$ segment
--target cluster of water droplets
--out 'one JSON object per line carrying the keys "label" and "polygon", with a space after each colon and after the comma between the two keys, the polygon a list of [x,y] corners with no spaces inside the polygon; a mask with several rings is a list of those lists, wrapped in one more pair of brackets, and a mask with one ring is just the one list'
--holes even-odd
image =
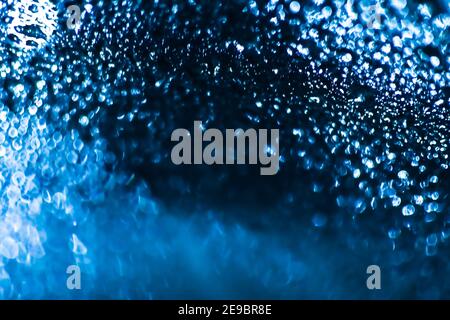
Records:
{"label": "cluster of water droplets", "polygon": [[[88,144],[83,141],[77,129],[67,126],[67,119],[58,117],[59,104],[68,104],[70,99],[75,100],[67,91],[59,93],[68,80],[59,82],[58,77],[62,72],[62,66],[58,64],[58,58],[50,44],[58,40],[56,34],[58,20],[56,5],[49,1],[6,1],[0,5],[2,40],[0,44],[0,85],[2,89],[0,96],[0,141],[1,201],[0,232],[1,298],[26,296],[26,290],[20,288],[20,277],[25,284],[31,268],[21,276],[18,270],[12,278],[6,268],[12,269],[11,261],[30,267],[47,254],[51,256],[53,249],[48,240],[56,230],[68,252],[73,252],[67,264],[81,264],[88,250],[77,234],[77,227],[85,221],[89,210],[85,203],[100,201],[108,189],[105,165],[109,161],[104,142],[99,138]],[[31,290],[32,286],[40,284],[27,283],[30,296],[39,296],[42,292]],[[60,224],[59,228],[51,224]]]}
{"label": "cluster of water droplets", "polygon": [[[386,267],[407,265],[419,259],[419,274],[430,279],[433,268],[416,256],[445,259],[438,251],[447,249],[450,232],[448,189],[449,85],[448,8],[397,0],[393,1],[213,1],[204,4],[193,1],[118,2],[84,1],[81,27],[74,31],[66,28],[66,1],[32,0],[10,0],[0,3],[0,185],[1,203],[0,226],[0,297],[65,297],[74,294],[65,289],[65,266],[78,263],[91,282],[81,294],[86,297],[152,297],[148,290],[186,288],[179,276],[179,254],[206,264],[215,261],[208,274],[226,276],[225,267],[233,265],[241,273],[249,270],[252,285],[282,290],[300,285],[316,291],[311,263],[321,260],[305,252],[312,246],[335,262],[340,258],[326,253],[323,243],[342,243],[353,252],[371,252],[368,262],[381,261]],[[282,193],[272,197],[277,216],[262,216],[240,217],[235,227],[222,224],[221,215],[200,202],[212,194],[193,195],[189,181],[180,180],[168,169],[170,130],[183,126],[192,113],[207,125],[228,119],[227,125],[272,126],[281,127],[280,145]],[[148,184],[170,196],[172,189],[200,200],[187,210],[182,201],[171,213],[177,218],[159,216],[161,210]],[[269,246],[276,255],[264,254],[261,249],[271,241],[246,228],[246,220],[261,220],[266,232],[278,238]],[[208,187],[223,184],[225,174],[219,178],[196,178]],[[251,255],[258,249],[260,261],[244,261],[240,248]],[[139,177],[139,168],[157,166],[144,178]],[[204,249],[200,253],[184,244],[189,236],[195,245]],[[158,180],[159,169],[168,174]],[[318,290],[334,290],[328,284]],[[284,232],[277,233],[278,223]],[[167,267],[171,274],[160,271]],[[220,190],[224,197],[229,190]]]}
{"label": "cluster of water droplets", "polygon": [[[302,61],[303,66],[299,72],[308,80],[300,82],[305,88],[298,102],[288,102],[284,109],[288,115],[278,119],[281,126],[291,118],[297,121],[291,131],[295,144],[289,139],[287,148],[280,153],[287,164],[297,155],[298,170],[312,172],[308,188],[320,198],[334,198],[338,207],[331,210],[323,207],[318,199],[311,221],[316,228],[343,233],[356,252],[375,249],[375,242],[384,243],[384,238],[390,239],[393,254],[378,252],[372,259],[391,266],[405,265],[423,256],[433,257],[448,250],[449,225],[448,186],[447,178],[449,163],[449,130],[448,123],[450,98],[448,92],[450,78],[448,45],[450,17],[447,4],[416,3],[412,1],[334,1],[282,2],[274,0],[264,5],[252,0],[247,8],[250,13],[263,19],[270,19],[269,38],[285,49],[292,59]],[[285,29],[291,30],[292,38],[287,41],[279,35],[289,33]],[[429,280],[430,272],[421,270],[419,274]],[[435,266],[420,264],[425,270],[432,270]],[[296,192],[292,191],[289,201],[295,202]],[[342,220],[348,225],[352,222],[354,229],[342,226]],[[270,106],[271,102],[257,101],[262,106]],[[275,112],[284,107],[275,105]],[[240,45],[249,49],[252,45]],[[279,70],[274,70],[275,78]]]}
{"label": "cluster of water droplets", "polygon": [[[395,215],[402,214],[405,218],[385,219],[394,225],[388,231],[389,237],[394,240],[401,236],[401,231],[411,232],[426,238],[424,249],[427,255],[435,255],[439,240],[444,242],[448,238],[447,221],[440,219],[440,226],[428,234],[422,234],[415,222],[432,223],[440,213],[445,215],[446,207],[440,200],[443,191],[438,177],[448,169],[448,106],[450,101],[447,90],[450,78],[448,55],[448,26],[450,22],[448,14],[432,15],[430,6],[426,4],[409,4],[405,1],[390,1],[383,3],[364,1],[354,3],[348,2],[335,2],[334,12],[328,5],[304,7],[304,16],[308,23],[300,25],[301,41],[312,41],[319,48],[322,59],[311,61],[313,73],[327,74],[322,65],[333,56],[341,61],[342,77],[329,78],[330,90],[334,104],[325,106],[334,120],[319,129],[332,154],[344,154],[344,161],[340,163],[333,160],[332,165],[337,169],[335,183],[336,189],[348,179],[353,179],[359,191],[348,195],[340,194],[336,199],[339,207],[346,208],[358,214],[371,214],[382,215],[392,207]],[[320,37],[328,31],[333,34],[334,38]],[[321,97],[310,99],[320,107]],[[376,22],[368,28],[366,24],[372,19]],[[376,13],[369,11],[372,6],[376,7]],[[312,86],[327,86],[323,82]],[[294,43],[292,47],[298,48],[301,44]],[[347,76],[353,77],[347,82]]]}

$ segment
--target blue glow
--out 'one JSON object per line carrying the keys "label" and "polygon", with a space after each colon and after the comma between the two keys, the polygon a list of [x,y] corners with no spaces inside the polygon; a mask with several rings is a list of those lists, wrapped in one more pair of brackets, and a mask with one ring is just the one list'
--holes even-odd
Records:
{"label": "blue glow", "polygon": [[[187,298],[449,298],[448,262],[449,216],[449,81],[449,8],[446,1],[325,1],[119,1],[78,1],[83,13],[80,26],[74,31],[66,26],[68,1],[32,0],[10,0],[0,2],[0,259],[0,299],[81,298],[157,299]],[[178,168],[170,163],[170,132],[200,119],[205,127],[280,128],[280,171],[275,177],[259,177],[251,166]],[[366,286],[366,266],[378,264],[383,272],[383,291],[369,291]],[[66,286],[68,265],[78,265],[82,273],[82,290],[69,290]]]}

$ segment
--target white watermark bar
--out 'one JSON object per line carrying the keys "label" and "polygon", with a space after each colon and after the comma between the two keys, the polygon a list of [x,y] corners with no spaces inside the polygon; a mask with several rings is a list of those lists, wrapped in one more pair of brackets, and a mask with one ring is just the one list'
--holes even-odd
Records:
{"label": "white watermark bar", "polygon": [[[241,164],[261,165],[260,172],[261,175],[275,175],[279,170],[279,129],[248,129],[244,131],[243,129],[226,129],[224,134],[219,129],[211,128],[204,131],[203,125],[201,121],[194,121],[192,135],[189,130],[182,128],[177,129],[172,132],[171,139],[172,142],[179,142],[172,148],[171,157],[171,161],[176,165],[206,164],[207,165],[228,165]],[[270,145],[268,142],[268,135],[270,132]],[[204,143],[209,143],[205,146],[204,147]]]}

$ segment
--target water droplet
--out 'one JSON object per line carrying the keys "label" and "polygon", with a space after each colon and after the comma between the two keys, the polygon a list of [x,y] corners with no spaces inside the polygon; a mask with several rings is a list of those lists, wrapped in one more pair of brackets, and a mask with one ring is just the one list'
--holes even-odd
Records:
{"label": "water droplet", "polygon": [[430,59],[431,64],[435,67],[438,67],[440,65],[440,61],[438,57],[434,56],[433,55]]}
{"label": "water droplet", "polygon": [[351,60],[352,62],[352,55],[350,53],[346,53],[343,57],[342,55],[342,61],[346,63],[350,62]]}
{"label": "water droplet", "polygon": [[402,209],[402,214],[405,216],[410,216],[414,214],[415,212],[415,207],[413,205],[409,204],[405,206]]}
{"label": "water droplet", "polygon": [[290,11],[295,14],[299,12],[301,8],[300,3],[296,1],[292,1],[289,6]]}
{"label": "water droplet", "polygon": [[18,256],[19,250],[18,244],[17,243],[14,239],[9,236],[6,236],[0,243],[0,255],[3,255],[5,258],[10,259],[14,259]]}

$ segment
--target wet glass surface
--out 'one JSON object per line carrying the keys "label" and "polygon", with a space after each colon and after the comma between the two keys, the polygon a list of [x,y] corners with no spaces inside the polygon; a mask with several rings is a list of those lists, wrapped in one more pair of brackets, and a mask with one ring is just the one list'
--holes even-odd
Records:
{"label": "wet glass surface", "polygon": [[[0,2],[0,298],[117,298],[122,299],[201,298],[450,298],[448,253],[450,232],[449,197],[449,45],[450,5],[448,1],[239,0],[219,1],[180,0],[174,1],[97,1],[8,0]],[[201,120],[205,128],[280,128],[280,171],[274,176],[260,176],[258,166],[175,166],[170,160],[172,130],[191,127],[195,120]],[[379,264],[382,272],[382,290],[368,291],[366,267]],[[66,289],[66,267],[78,264],[82,275],[82,290]],[[79,5],[82,15],[76,29],[68,29],[69,5]]]}

